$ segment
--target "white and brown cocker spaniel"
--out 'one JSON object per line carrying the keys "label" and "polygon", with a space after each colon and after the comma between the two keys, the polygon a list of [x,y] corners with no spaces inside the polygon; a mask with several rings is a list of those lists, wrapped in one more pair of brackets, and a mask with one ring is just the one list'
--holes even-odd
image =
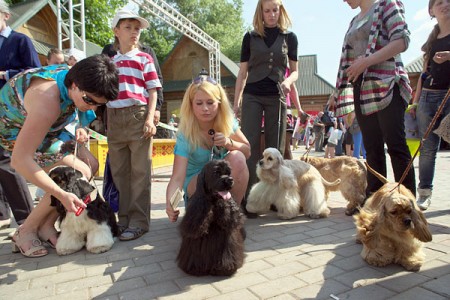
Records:
{"label": "white and brown cocker spaniel", "polygon": [[259,162],[257,166],[257,175],[260,181],[252,186],[247,201],[246,209],[250,212],[257,213],[264,213],[269,211],[271,205],[275,205],[277,209],[277,214],[280,219],[291,219],[297,216],[302,208],[305,215],[311,218],[316,218],[327,217],[330,212],[326,202],[326,194],[325,187],[340,184],[339,178],[333,182],[329,182],[324,179],[316,168],[309,164],[298,160],[284,160],[279,151],[274,148],[266,148],[263,153],[263,157]]}

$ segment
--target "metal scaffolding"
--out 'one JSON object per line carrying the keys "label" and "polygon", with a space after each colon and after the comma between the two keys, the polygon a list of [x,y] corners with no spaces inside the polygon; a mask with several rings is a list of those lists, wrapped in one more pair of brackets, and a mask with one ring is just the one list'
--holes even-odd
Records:
{"label": "metal scaffolding", "polygon": [[[84,21],[85,19],[85,13],[84,0],[67,0],[65,1],[57,0],[57,24],[58,44],[58,48],[63,51],[63,42],[68,41],[70,42],[70,49],[76,49],[82,52],[86,55],[85,25]],[[80,37],[74,33],[77,28],[81,34],[81,37]],[[76,38],[79,41],[76,44]]]}
{"label": "metal scaffolding", "polygon": [[143,10],[159,18],[181,33],[185,35],[209,51],[209,74],[220,84],[220,44],[210,36],[163,0],[144,0],[141,2],[137,0],[131,0],[134,2]]}

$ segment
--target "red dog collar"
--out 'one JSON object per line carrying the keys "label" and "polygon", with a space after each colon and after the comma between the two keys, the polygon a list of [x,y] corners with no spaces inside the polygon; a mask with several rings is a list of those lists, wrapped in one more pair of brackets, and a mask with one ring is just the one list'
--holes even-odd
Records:
{"label": "red dog collar", "polygon": [[[91,202],[97,198],[97,189],[94,189],[92,192],[87,195],[86,196],[83,200],[83,201],[86,205]],[[85,208],[83,207],[79,207],[75,214],[77,216],[78,216],[82,213]]]}

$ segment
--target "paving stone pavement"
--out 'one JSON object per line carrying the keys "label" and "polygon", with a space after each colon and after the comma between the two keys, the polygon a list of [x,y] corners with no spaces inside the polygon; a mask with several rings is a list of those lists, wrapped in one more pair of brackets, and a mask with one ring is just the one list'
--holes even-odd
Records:
{"label": "paving stone pavement", "polygon": [[[0,299],[137,299],[365,299],[450,299],[450,151],[440,151],[438,155],[432,206],[425,214],[433,234],[433,241],[424,245],[426,261],[419,272],[408,272],[396,265],[380,268],[370,266],[359,256],[362,246],[355,243],[355,227],[351,218],[344,214],[346,203],[339,193],[331,193],[329,204],[332,213],[328,218],[312,220],[302,216],[286,221],[280,220],[272,213],[246,221],[247,238],[245,242],[246,257],[244,265],[233,277],[195,277],[187,275],[177,268],[175,260],[180,241],[176,223],[169,223],[165,213],[165,191],[172,168],[161,168],[154,171],[155,176],[152,187],[151,231],[138,240],[126,242],[117,241],[111,250],[102,254],[91,254],[84,250],[68,256],[59,257],[53,249],[49,250],[50,254],[41,258],[26,258],[19,254],[11,254],[11,242],[6,238],[12,228],[0,230]],[[304,151],[303,147],[293,152],[296,158]],[[34,193],[35,187],[29,186]],[[417,177],[417,159],[415,163]]]}

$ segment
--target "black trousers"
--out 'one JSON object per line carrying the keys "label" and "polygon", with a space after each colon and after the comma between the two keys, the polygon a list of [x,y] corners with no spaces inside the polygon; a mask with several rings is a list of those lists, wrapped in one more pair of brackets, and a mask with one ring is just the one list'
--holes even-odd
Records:
{"label": "black trousers", "polygon": [[278,95],[274,96],[264,96],[244,94],[242,106],[242,117],[241,129],[243,133],[247,138],[251,147],[251,154],[247,162],[249,173],[249,181],[246,194],[247,196],[253,184],[257,182],[256,168],[257,164],[262,157],[261,156],[264,149],[261,149],[261,128],[262,118],[264,114],[264,128],[265,148],[277,148],[284,157],[286,130],[286,103]]}
{"label": "black trousers", "polygon": [[[384,146],[385,142],[387,146],[387,151],[390,155],[395,181],[399,182],[411,158],[411,155],[406,142],[404,119],[406,104],[400,95],[399,87],[396,84],[393,91],[393,98],[389,106],[382,110],[370,115],[363,115],[361,111],[360,99],[361,81],[361,76],[354,86],[354,96],[355,112],[357,120],[362,132],[363,141],[366,151],[367,163],[375,170],[386,177],[387,173],[386,160]],[[368,184],[366,192],[368,196],[376,191],[384,184],[369,172],[367,172],[367,178]],[[412,166],[408,171],[407,175],[402,183],[415,195],[416,193],[416,188],[414,168]]]}
{"label": "black trousers", "polygon": [[10,164],[11,160],[9,154],[0,146],[0,198],[5,202],[9,204],[12,212],[16,221],[19,225],[23,223],[30,213],[33,208],[33,202],[26,180],[20,175],[16,173],[14,169],[12,169]]}

